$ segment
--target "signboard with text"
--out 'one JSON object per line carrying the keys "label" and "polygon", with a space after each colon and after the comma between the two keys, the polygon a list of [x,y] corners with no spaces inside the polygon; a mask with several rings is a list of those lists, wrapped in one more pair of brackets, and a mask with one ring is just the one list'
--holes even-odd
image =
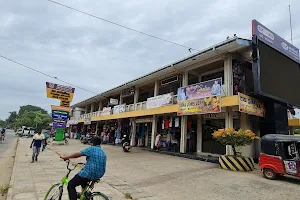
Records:
{"label": "signboard with text", "polygon": [[69,117],[65,115],[52,113],[52,119],[56,119],[66,121],[70,118]]}
{"label": "signboard with text", "polygon": [[156,108],[164,106],[171,105],[173,104],[173,93],[169,93],[167,94],[161,95],[153,97],[147,99],[146,106],[147,109]]}
{"label": "signboard with text", "polygon": [[258,39],[262,41],[268,45],[272,47],[278,51],[282,53],[295,61],[299,63],[300,62],[299,53],[299,49],[285,40],[275,33],[257,21],[256,20],[252,20],[252,35],[256,35]]}
{"label": "signboard with text", "polygon": [[126,106],[126,104],[120,104],[122,105],[117,105],[113,107],[113,114],[117,114],[125,112]]}
{"label": "signboard with text", "polygon": [[198,114],[213,113],[217,113],[221,112],[221,97],[219,96],[215,96],[213,97],[209,97],[193,100],[187,100],[178,102],[178,109],[177,114],[180,115],[191,115]]}
{"label": "signboard with text", "polygon": [[71,109],[70,107],[66,107],[60,106],[51,105],[51,110],[60,111],[64,111],[70,113]]}
{"label": "signboard with text", "polygon": [[246,95],[241,93],[238,94],[239,98],[239,111],[242,112],[252,115],[263,117],[265,116],[265,110],[264,105],[261,101],[257,99]]}
{"label": "signboard with text", "polygon": [[75,88],[70,87],[48,82],[46,82],[46,87],[47,97],[49,98],[58,99],[62,101],[67,101],[71,102],[72,101],[75,89]]}

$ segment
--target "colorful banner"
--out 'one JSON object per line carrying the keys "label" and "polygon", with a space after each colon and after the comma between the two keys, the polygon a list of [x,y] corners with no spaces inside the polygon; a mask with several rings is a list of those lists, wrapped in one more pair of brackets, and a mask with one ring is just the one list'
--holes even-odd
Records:
{"label": "colorful banner", "polygon": [[71,102],[72,101],[75,89],[76,88],[68,87],[70,86],[65,86],[57,84],[46,82],[46,87],[47,97],[50,98],[58,99],[62,101],[67,101]]}
{"label": "colorful banner", "polygon": [[178,98],[178,102],[184,101],[187,100],[191,100],[200,99],[208,97],[217,96],[221,96],[222,90],[222,78],[218,78],[216,79],[215,79],[199,83],[191,85],[184,87],[178,88],[178,94],[177,92]]}
{"label": "colorful banner", "polygon": [[173,93],[169,93],[167,94],[161,95],[153,97],[147,99],[146,106],[147,109],[156,108],[164,106],[171,105],[173,104]]}
{"label": "colorful banner", "polygon": [[299,53],[299,49],[285,40],[275,33],[257,21],[256,20],[252,20],[252,35],[256,35],[258,39],[262,41],[273,48],[289,57],[295,61],[299,63],[300,62]]}
{"label": "colorful banner", "polygon": [[239,98],[239,111],[242,112],[252,115],[261,116],[259,117],[264,117],[265,115],[265,110],[264,105],[261,101],[257,99],[246,95],[241,93],[238,94]]}
{"label": "colorful banner", "polygon": [[60,111],[64,111],[70,113],[71,109],[70,107],[66,107],[60,106],[51,105],[51,110]]}
{"label": "colorful banner", "polygon": [[187,100],[179,102],[178,103],[178,115],[189,115],[198,114],[213,113],[217,113],[221,112],[221,97],[219,96],[216,96],[212,97],[208,97],[195,100]]}

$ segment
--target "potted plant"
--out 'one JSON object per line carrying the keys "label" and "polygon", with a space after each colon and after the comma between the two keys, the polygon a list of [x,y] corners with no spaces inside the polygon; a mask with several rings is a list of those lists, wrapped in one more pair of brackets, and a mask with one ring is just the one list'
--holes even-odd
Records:
{"label": "potted plant", "polygon": [[233,155],[226,155],[220,156],[219,161],[221,168],[228,169],[235,171],[252,171],[254,168],[254,163],[252,158],[243,157],[240,153],[236,151],[237,147],[240,147],[252,144],[255,139],[260,139],[250,130],[243,130],[241,129],[237,131],[232,128],[227,128],[229,129],[220,129],[216,131],[214,131],[213,136],[213,138],[219,142],[224,145],[229,145],[231,146],[233,151]]}

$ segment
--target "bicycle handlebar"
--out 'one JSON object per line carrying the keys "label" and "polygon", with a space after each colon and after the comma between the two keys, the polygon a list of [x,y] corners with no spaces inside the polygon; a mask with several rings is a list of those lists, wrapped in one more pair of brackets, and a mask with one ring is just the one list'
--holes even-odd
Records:
{"label": "bicycle handlebar", "polygon": [[81,163],[80,161],[80,163],[76,163],[74,166],[74,168],[69,168],[70,162],[70,160],[68,159],[64,160],[67,162],[67,169],[71,171],[72,171],[79,165],[85,165],[85,163]]}

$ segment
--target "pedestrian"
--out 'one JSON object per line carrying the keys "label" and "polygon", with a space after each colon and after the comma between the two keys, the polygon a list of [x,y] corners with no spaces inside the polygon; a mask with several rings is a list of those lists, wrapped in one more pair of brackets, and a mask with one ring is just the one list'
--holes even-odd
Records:
{"label": "pedestrian", "polygon": [[33,163],[38,160],[38,155],[39,155],[43,140],[45,140],[44,136],[42,135],[40,131],[38,131],[38,133],[33,136],[33,139],[31,144],[30,147],[31,149],[33,146],[32,162]]}
{"label": "pedestrian", "polygon": [[76,200],[77,198],[76,186],[82,186],[80,187],[85,188],[90,181],[96,181],[100,179],[105,173],[106,169],[106,160],[107,158],[105,153],[100,146],[101,142],[101,141],[100,137],[94,137],[92,142],[92,146],[85,149],[79,152],[68,155],[61,156],[61,158],[65,160],[74,158],[78,158],[84,156],[86,157],[86,163],[84,168],[76,175],[69,181],[67,189],[68,189],[69,196],[70,200]]}
{"label": "pedestrian", "polygon": [[160,142],[161,138],[161,136],[159,132],[156,137],[155,143],[156,149],[156,151],[159,151],[160,147],[161,140]]}

